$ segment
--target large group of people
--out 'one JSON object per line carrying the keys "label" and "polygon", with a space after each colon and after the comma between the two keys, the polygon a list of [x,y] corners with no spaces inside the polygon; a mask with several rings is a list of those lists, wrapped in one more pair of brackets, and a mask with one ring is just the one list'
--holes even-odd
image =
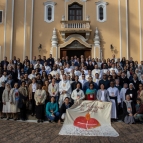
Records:
{"label": "large group of people", "polygon": [[114,54],[111,59],[103,59],[103,60],[96,58],[95,59],[90,56],[86,59],[82,54],[80,57],[74,56],[69,58],[68,56],[55,60],[54,59],[51,54],[47,60],[44,55],[42,59],[40,54],[37,59],[35,55],[32,60],[29,60],[27,55],[22,63],[19,58],[14,57],[8,62],[6,57],[1,61],[0,66],[0,118],[3,119],[4,118],[17,120],[19,119],[23,120],[27,120],[27,114],[31,113],[31,116],[36,116],[38,123],[47,120],[51,122],[55,121],[59,123],[65,119],[66,115],[66,109],[70,108],[72,105],[80,100],[97,100],[101,102],[112,102],[111,116],[111,120],[114,121],[121,119],[128,124],[137,123],[143,123],[143,61],[139,63],[131,58],[127,61],[124,57],[121,59],[116,59]]}

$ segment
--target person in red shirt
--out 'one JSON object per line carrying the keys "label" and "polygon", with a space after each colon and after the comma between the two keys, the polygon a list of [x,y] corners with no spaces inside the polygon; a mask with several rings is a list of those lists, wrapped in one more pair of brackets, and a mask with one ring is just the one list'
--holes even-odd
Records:
{"label": "person in red shirt", "polygon": [[97,99],[96,96],[97,92],[95,88],[94,90],[94,86],[92,82],[91,84],[90,82],[89,87],[86,91],[86,100],[96,100]]}

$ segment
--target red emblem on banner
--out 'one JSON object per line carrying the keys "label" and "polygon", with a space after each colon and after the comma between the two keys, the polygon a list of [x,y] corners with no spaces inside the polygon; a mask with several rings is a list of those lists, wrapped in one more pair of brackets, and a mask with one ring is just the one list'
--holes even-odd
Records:
{"label": "red emblem on banner", "polygon": [[90,114],[88,112],[85,117],[81,116],[76,118],[74,122],[74,126],[76,126],[80,128],[86,129],[90,129],[95,128],[101,126],[99,122],[95,119],[94,118],[90,118]]}

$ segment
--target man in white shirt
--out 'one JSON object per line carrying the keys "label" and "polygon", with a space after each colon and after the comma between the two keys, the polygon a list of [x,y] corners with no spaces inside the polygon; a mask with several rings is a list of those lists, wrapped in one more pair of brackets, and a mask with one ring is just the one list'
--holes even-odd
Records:
{"label": "man in white shirt", "polygon": [[32,70],[32,72],[29,76],[28,74],[28,78],[32,80],[32,78],[36,77],[35,70]]}
{"label": "man in white shirt", "polygon": [[111,74],[113,70],[114,72],[115,70],[116,75],[118,72],[117,68],[116,68],[114,63],[113,63],[111,68],[109,69]]}
{"label": "man in white shirt", "polygon": [[108,70],[106,67],[106,64],[103,64],[102,75],[105,74],[107,74]]}
{"label": "man in white shirt", "polygon": [[85,78],[85,74],[82,74],[82,79],[78,81],[82,84],[82,88],[84,85],[84,83],[88,82],[87,81]]}
{"label": "man in white shirt", "polygon": [[85,75],[89,75],[88,74],[87,66],[84,66],[84,70],[83,70]]}
{"label": "man in white shirt", "polygon": [[61,66],[62,66],[62,62],[61,64],[59,57],[55,63],[56,65]]}
{"label": "man in white shirt", "polygon": [[52,71],[49,73],[53,76],[57,76],[56,75],[58,72],[55,65],[54,67],[53,65],[53,71]]}
{"label": "man in white shirt", "polygon": [[110,83],[110,87],[107,89],[109,93],[109,97],[110,97],[112,103],[111,116],[112,119],[117,119],[117,112],[118,106],[121,102],[120,96],[118,88],[117,89],[114,85],[114,83],[112,80]]}
{"label": "man in white shirt", "polygon": [[37,60],[37,64],[35,64],[34,69],[38,68],[42,69],[42,63],[41,65],[39,60]]}
{"label": "man in white shirt", "polygon": [[2,77],[0,79],[0,88],[2,85],[1,84],[2,82],[6,83],[8,79],[7,73],[8,72],[4,71]]}
{"label": "man in white shirt", "polygon": [[49,74],[51,71],[51,67],[49,66],[48,65],[46,61],[44,64],[44,65],[46,73]]}
{"label": "man in white shirt", "polygon": [[81,73],[78,69],[78,65],[77,67],[76,65],[74,73],[75,75],[76,77],[76,75],[79,76],[81,75]]}
{"label": "man in white shirt", "polygon": [[101,78],[102,74],[101,70],[99,69],[97,64],[93,67],[95,67],[93,71],[92,69],[92,76],[94,77],[97,72],[99,74],[99,78]]}
{"label": "man in white shirt", "polygon": [[71,69],[69,64],[67,64],[65,69],[64,70],[65,74],[70,74],[72,70],[73,69]]}
{"label": "man in white shirt", "polygon": [[59,101],[59,106],[60,108],[63,103],[65,98],[65,97],[69,97],[70,99],[71,91],[71,86],[70,82],[66,80],[66,76],[64,73],[63,78],[63,80],[59,82],[59,90],[60,94]]}
{"label": "man in white shirt", "polygon": [[88,82],[88,78],[91,77],[93,78],[91,71],[92,70],[88,70],[88,75],[85,76],[85,78]]}
{"label": "man in white shirt", "polygon": [[93,82],[95,82],[99,87],[99,83],[100,79],[99,78],[99,74],[97,72],[93,78]]}

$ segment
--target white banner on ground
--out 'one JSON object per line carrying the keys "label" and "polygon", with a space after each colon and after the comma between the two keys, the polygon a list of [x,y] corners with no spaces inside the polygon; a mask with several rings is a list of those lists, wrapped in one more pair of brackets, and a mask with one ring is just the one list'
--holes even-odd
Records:
{"label": "white banner on ground", "polygon": [[111,125],[111,108],[112,104],[111,102],[107,102],[91,101],[86,100],[82,102],[74,104],[71,108],[66,111],[66,118],[62,128],[60,132],[58,133],[61,135],[68,135],[85,136],[106,136],[115,137],[119,136],[119,135]]}

